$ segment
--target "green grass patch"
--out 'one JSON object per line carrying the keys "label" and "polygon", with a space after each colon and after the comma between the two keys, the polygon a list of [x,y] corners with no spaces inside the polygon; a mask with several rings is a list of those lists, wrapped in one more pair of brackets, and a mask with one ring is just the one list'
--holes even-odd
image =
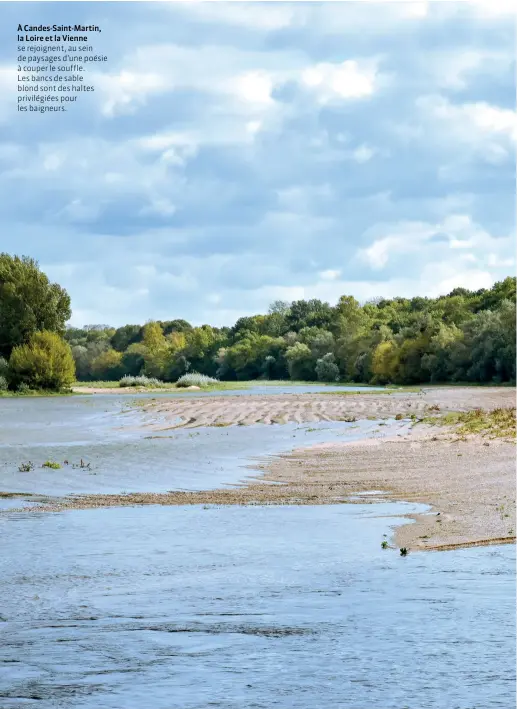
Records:
{"label": "green grass patch", "polygon": [[516,439],[516,408],[511,408],[498,408],[491,410],[484,410],[479,408],[466,412],[453,412],[438,416],[426,416],[419,422],[431,425],[442,426],[454,426],[456,433],[461,436],[466,436],[470,434],[478,434],[486,437],[495,438]]}
{"label": "green grass patch", "polygon": [[49,460],[46,460],[42,465],[43,468],[57,469],[61,469],[61,465],[57,462]]}
{"label": "green grass patch", "polygon": [[0,391],[0,398],[8,398],[31,397],[54,397],[73,396],[74,392],[70,390],[62,390],[58,391],[50,390],[37,390],[29,389],[22,391]]}
{"label": "green grass patch", "polygon": [[[422,387],[399,387],[395,388],[389,387],[378,389],[367,389],[363,391],[339,391],[321,392],[328,396],[333,396],[378,395],[407,394],[418,394],[423,392]],[[348,386],[352,386],[350,383]]]}
{"label": "green grass patch", "polygon": [[97,388],[119,388],[119,381],[76,381],[73,385],[74,388],[84,388],[88,387]]}

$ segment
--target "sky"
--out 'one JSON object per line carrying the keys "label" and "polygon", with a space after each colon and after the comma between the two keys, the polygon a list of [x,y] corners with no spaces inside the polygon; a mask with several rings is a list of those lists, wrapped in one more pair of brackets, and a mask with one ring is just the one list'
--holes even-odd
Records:
{"label": "sky", "polygon": [[[480,289],[515,273],[515,18],[509,2],[472,0],[468,2],[188,2],[0,2],[0,251],[35,257],[49,277],[66,288],[72,298],[72,325],[121,324],[184,318],[195,324],[232,325],[239,316],[265,312],[272,301],[317,297],[334,304],[342,294],[352,295],[362,302],[377,297],[444,295],[457,286]],[[108,62],[87,72],[95,90],[65,114],[22,114],[17,111],[17,24],[97,24],[103,32],[92,36],[96,52],[108,55]]]}

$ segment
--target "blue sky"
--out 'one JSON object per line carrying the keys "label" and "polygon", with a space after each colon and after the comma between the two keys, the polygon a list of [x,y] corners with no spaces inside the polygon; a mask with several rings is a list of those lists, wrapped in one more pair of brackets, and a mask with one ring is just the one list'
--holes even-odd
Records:
{"label": "blue sky", "polygon": [[[344,293],[363,301],[378,296],[438,295],[458,286],[478,289],[515,273],[515,26],[510,3],[474,0],[467,2],[222,3],[111,2],[0,3],[0,250],[37,257],[43,269],[71,292],[74,324],[106,323],[116,325],[182,317],[196,324],[230,325],[241,315],[266,311],[271,301],[318,297],[333,303]],[[96,91],[64,114],[21,114],[16,111],[16,28],[18,23],[100,24],[94,49],[109,56],[108,64],[88,71]]]}

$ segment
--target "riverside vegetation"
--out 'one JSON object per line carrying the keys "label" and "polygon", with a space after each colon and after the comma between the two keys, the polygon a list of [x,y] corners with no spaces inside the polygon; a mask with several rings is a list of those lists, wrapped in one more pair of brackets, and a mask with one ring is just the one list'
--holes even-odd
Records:
{"label": "riverside vegetation", "polygon": [[155,386],[175,382],[177,386],[208,386],[221,381],[235,382],[253,379],[407,384],[458,382],[502,384],[515,381],[515,335],[516,278],[509,277],[489,288],[472,291],[460,287],[438,298],[374,298],[361,305],[353,296],[343,295],[334,306],[317,299],[273,303],[266,314],[242,317],[231,327],[194,326],[182,319],[131,324],[116,328],[105,325],[90,325],[80,328],[65,326],[71,316],[70,297],[58,284],[52,284],[33,259],[0,253],[0,389],[25,393],[30,390],[64,390],[75,381],[120,381],[122,386]]}

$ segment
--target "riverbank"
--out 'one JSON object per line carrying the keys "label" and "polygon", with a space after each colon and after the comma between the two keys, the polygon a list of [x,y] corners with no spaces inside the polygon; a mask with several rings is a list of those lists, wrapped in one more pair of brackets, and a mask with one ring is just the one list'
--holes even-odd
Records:
{"label": "riverbank", "polygon": [[90,495],[67,498],[50,504],[47,509],[81,509],[155,504],[166,505],[318,505],[342,503],[361,504],[386,500],[402,500],[427,504],[431,509],[429,514],[407,516],[414,523],[398,527],[393,542],[395,546],[416,549],[434,549],[464,547],[494,543],[510,543],[515,541],[515,444],[507,441],[485,440],[478,436],[463,441],[450,430],[438,433],[426,427],[397,439],[364,440],[359,442],[324,444],[296,450],[289,454],[273,457],[258,466],[261,475],[246,480],[242,485],[231,488],[189,492],[141,493],[122,495]]}
{"label": "riverbank", "polygon": [[[373,503],[383,500],[398,500],[422,503],[431,507],[428,514],[407,516],[412,523],[397,528],[392,544],[413,549],[444,549],[515,541],[515,444],[512,408],[515,404],[515,389],[434,388],[416,393],[369,394],[365,395],[337,393],[254,395],[173,400],[169,399],[142,400],[137,408],[144,412],[145,430],[161,431],[175,428],[212,427],[295,422],[405,418],[394,428],[377,429],[389,432],[387,436],[344,442],[338,441],[299,446],[288,453],[270,456],[248,466],[250,475],[239,483],[224,488],[114,494],[88,494],[46,499],[42,505],[31,509],[55,510],[152,505],[311,505]],[[476,414],[474,427],[467,414],[457,425],[414,425],[416,421],[450,422],[450,411],[472,412],[481,407],[486,410],[505,409],[506,429],[483,430]],[[153,435],[148,440],[170,437]]]}

